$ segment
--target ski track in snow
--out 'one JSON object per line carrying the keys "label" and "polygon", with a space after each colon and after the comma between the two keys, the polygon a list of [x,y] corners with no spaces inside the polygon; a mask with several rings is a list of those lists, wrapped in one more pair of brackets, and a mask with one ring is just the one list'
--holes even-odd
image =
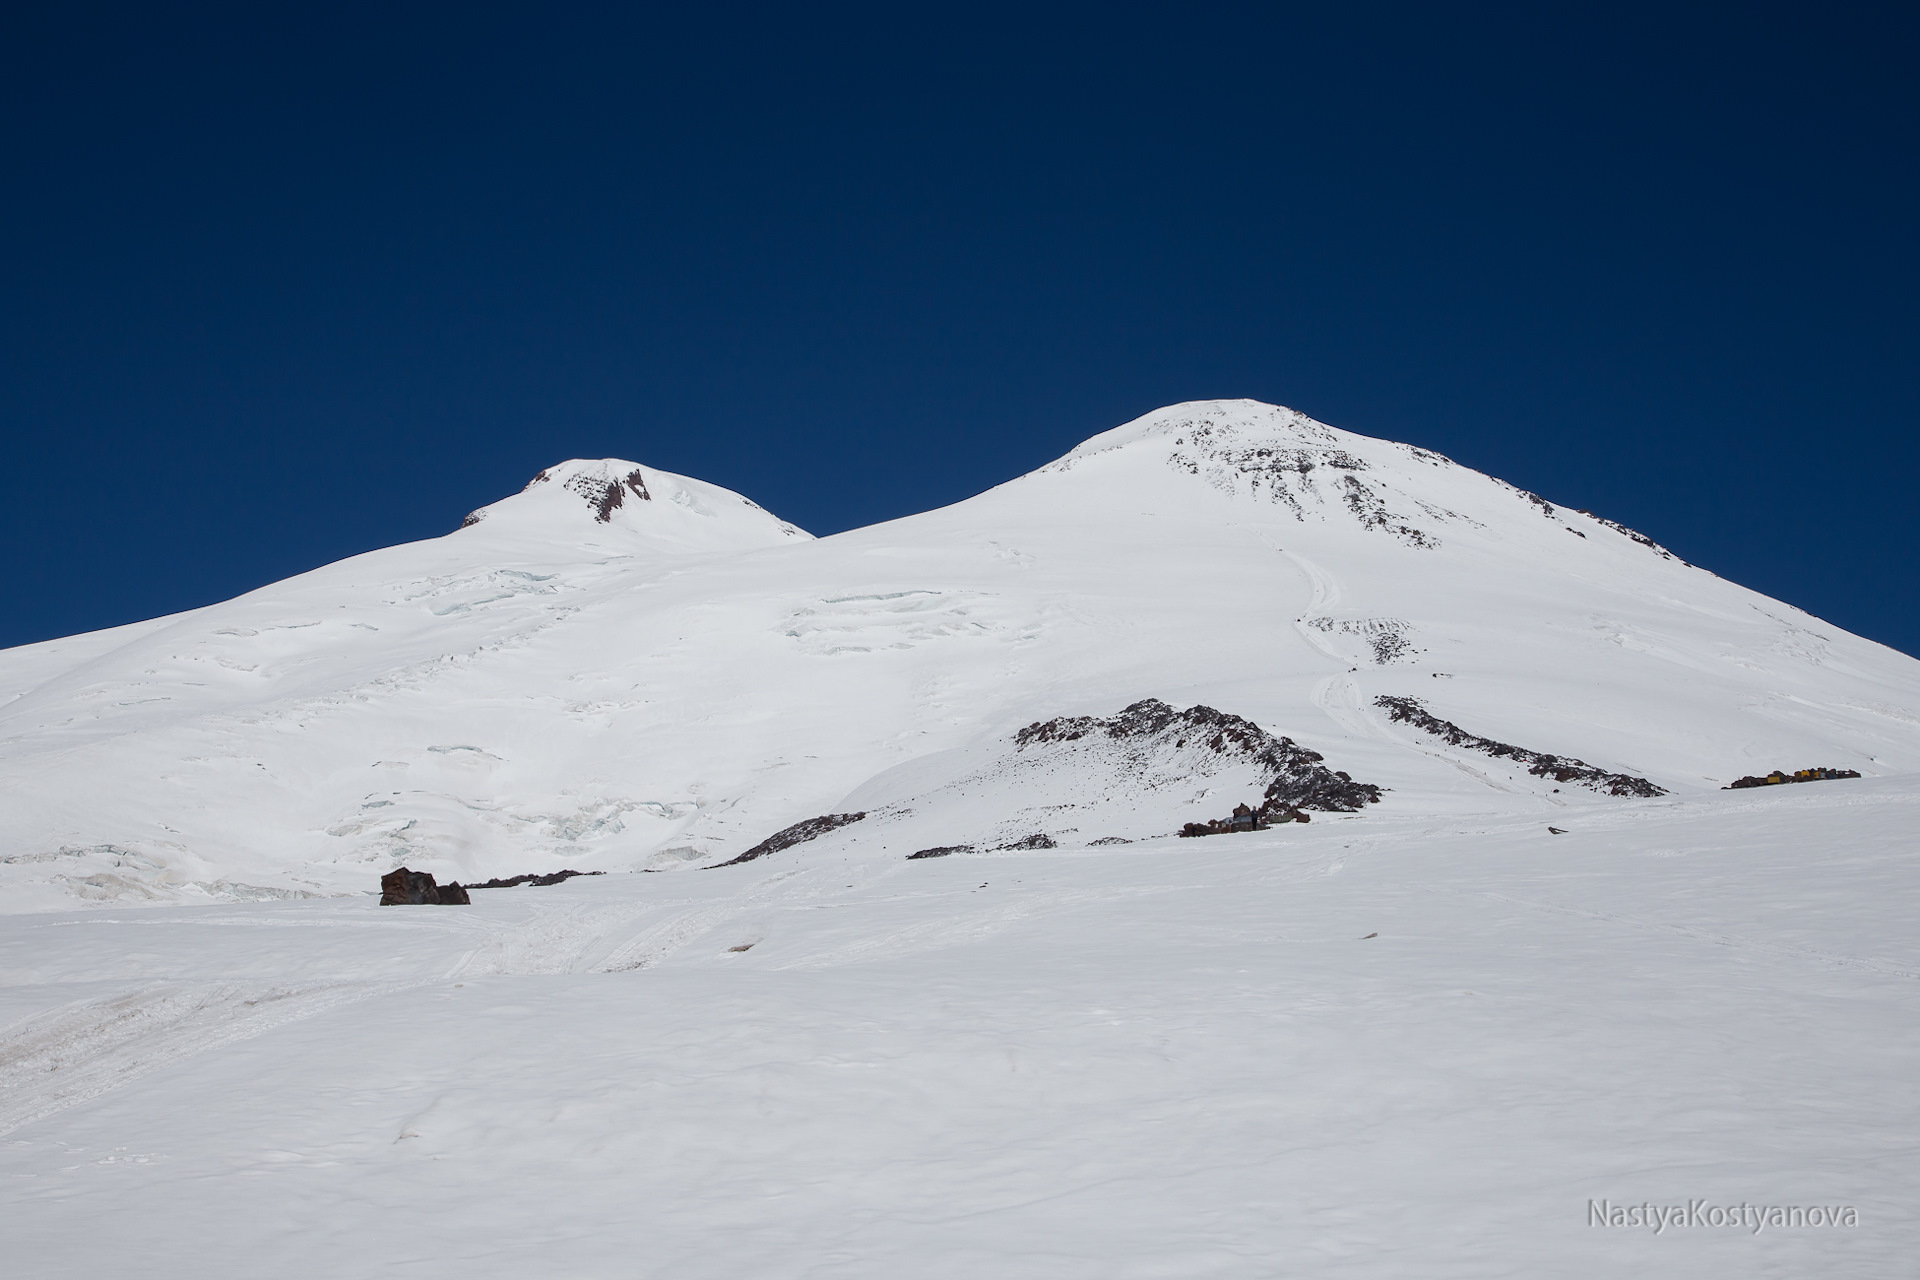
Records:
{"label": "ski track in snow", "polygon": [[0,1136],[122,1087],[159,1068],[345,1005],[418,984],[414,983],[324,983],[310,987],[251,983],[177,984],[158,981],[103,999],[84,1000],[28,1019],[0,1033]]}
{"label": "ski track in snow", "polygon": [[[1399,735],[1365,707],[1358,676],[1350,669],[1318,679],[1309,698],[1343,734],[1355,738],[1375,740],[1440,761],[1494,791],[1513,795],[1517,790],[1465,760]],[[1352,667],[1351,657],[1340,652],[1328,635],[1309,625],[1307,620],[1338,606],[1343,594],[1337,578],[1330,571],[1291,551],[1284,553],[1309,580],[1312,594],[1305,614],[1294,622],[1295,630],[1310,647],[1337,664]],[[1564,803],[1547,795],[1548,802],[1557,805]]]}
{"label": "ski track in snow", "polygon": [[[0,1110],[11,1257],[118,1257],[107,1236],[75,1243],[82,1220],[207,1239],[220,1274],[247,1274],[293,1245],[287,1275],[362,1274],[395,1256],[343,1211],[368,1199],[457,1228],[461,1249],[406,1255],[424,1276],[610,1275],[648,1248],[646,1274],[785,1275],[794,1259],[866,1280],[899,1274],[1044,1279],[1040,1259],[1085,1258],[1084,1275],[1261,1277],[1316,1250],[1399,1258],[1452,1214],[1469,1216],[1471,1244],[1443,1235],[1453,1274],[1618,1274],[1640,1237],[1575,1235],[1587,1196],[1700,1195],[1860,1203],[1873,1221],[1848,1237],[1656,1243],[1690,1275],[1880,1275],[1916,1238],[1896,1207],[1914,1183],[1897,1148],[1913,1108],[1887,1081],[1919,1043],[1898,1019],[1920,975],[1894,914],[1872,915],[1865,890],[1901,875],[1898,849],[1920,799],[1892,783],[1587,806],[1569,838],[1506,811],[1460,820],[1353,817],[1243,836],[1007,855],[600,877],[474,894],[476,907],[377,908],[367,898],[0,919],[6,971],[97,982],[101,955],[127,952],[153,977],[39,1011],[0,1033]],[[231,1212],[280,1225],[230,1239],[206,1232]],[[1804,855],[1843,818],[1858,849]],[[1848,906],[1801,896],[1801,883],[1852,885]],[[1793,942],[1759,932],[1788,903],[1796,910]],[[271,962],[286,975],[194,978]],[[1222,1231],[1246,1242],[1231,1258],[1210,1253]]]}

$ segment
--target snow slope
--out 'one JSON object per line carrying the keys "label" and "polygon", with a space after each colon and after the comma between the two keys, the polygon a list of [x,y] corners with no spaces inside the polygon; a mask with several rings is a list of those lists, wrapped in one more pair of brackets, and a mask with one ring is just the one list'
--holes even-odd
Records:
{"label": "snow slope", "polygon": [[[1682,563],[1644,538],[1423,452],[1238,400],[1175,406],[1093,439],[1056,463],[953,507],[817,541],[728,491],[617,459],[562,464],[446,537],[360,556],[205,610],[0,654],[0,1254],[9,1276],[946,1278],[1832,1276],[1903,1275],[1916,1250],[1920,958],[1911,835],[1920,821],[1920,663]],[[378,907],[375,878],[399,863],[460,880],[565,867],[609,872],[539,889],[475,890],[471,907]],[[1780,1225],[1605,1226],[1608,1205],[1799,1213]],[[1194,841],[1169,833],[1240,803],[1312,819]],[[1858,769],[1861,779],[1727,792],[1737,775],[1813,765]],[[1420,730],[1406,698],[1473,737],[1542,754],[1490,754]]]}
{"label": "snow slope", "polygon": [[[978,756],[1007,756],[1020,727],[1060,716],[1109,716],[1145,698],[1217,708],[1325,756],[1327,767],[1388,789],[1383,810],[1440,814],[1503,807],[1542,813],[1615,802],[1395,723],[1375,699],[1412,696],[1467,731],[1697,795],[1746,773],[1816,764],[1892,776],[1920,764],[1920,663],[1682,563],[1642,538],[1412,447],[1365,438],[1254,402],[1202,402],[1167,409],[1092,439],[1053,465],[947,509],[815,541],[728,491],[617,460],[561,465],[451,536],[357,557],[205,610],[0,656],[0,783],[14,799],[0,836],[0,903],[17,908],[359,892],[396,864],[460,879],[555,869],[683,868],[732,857],[793,822],[841,810],[903,765],[931,792],[951,787]],[[1083,812],[1039,829],[1057,842],[1149,838],[1255,798],[1223,776],[1145,814]],[[970,843],[1009,816],[985,811],[932,844]],[[899,853],[871,827],[847,827],[837,843]]]}
{"label": "snow slope", "polygon": [[[1535,817],[1422,818],[1379,810],[1256,834],[917,861],[760,860],[719,873],[578,878],[552,888],[477,891],[472,908],[380,908],[369,898],[0,916],[0,1245],[10,1277],[330,1277],[1095,1280],[1327,1277],[1890,1277],[1910,1272],[1916,1228],[1920,955],[1911,858],[1920,788],[1908,777],[1641,800],[1588,810],[1555,837]],[[1852,1208],[1855,1226],[1610,1228],[1589,1225],[1592,1202]]]}

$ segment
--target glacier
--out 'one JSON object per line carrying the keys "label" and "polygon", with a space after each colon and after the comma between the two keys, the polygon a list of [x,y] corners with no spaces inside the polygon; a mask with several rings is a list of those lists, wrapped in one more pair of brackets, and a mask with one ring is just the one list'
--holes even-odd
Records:
{"label": "glacier", "polygon": [[[560,463],[443,537],[367,553],[202,610],[0,653],[0,1165],[9,1186],[0,1243],[33,1274],[284,1272],[291,1275],[1059,1276],[1888,1274],[1912,1254],[1916,946],[1911,834],[1920,800],[1920,662],[1690,565],[1649,537],[1414,448],[1246,400],[1162,408],[969,501],[818,539],[735,493],[621,458]],[[1588,1200],[1853,1206],[1855,1227],[1633,1232],[1588,1223]],[[462,882],[570,867],[609,873],[543,888],[475,891],[473,907],[376,907],[377,877],[400,864]],[[1312,820],[1192,841],[1178,830],[1270,796]],[[1861,778],[1730,793],[1741,775],[1822,765]],[[433,1225],[408,1239],[377,1225],[399,1213]]]}

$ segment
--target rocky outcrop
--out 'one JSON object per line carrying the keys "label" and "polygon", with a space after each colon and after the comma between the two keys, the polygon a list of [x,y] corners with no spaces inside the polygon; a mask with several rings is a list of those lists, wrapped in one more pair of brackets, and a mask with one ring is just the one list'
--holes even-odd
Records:
{"label": "rocky outcrop", "polygon": [[1722,789],[1743,789],[1824,780],[1858,778],[1863,775],[1853,770],[1837,770],[1821,767],[1814,767],[1795,771],[1790,774],[1776,770],[1765,776],[1744,776]]}
{"label": "rocky outcrop", "polygon": [[470,899],[465,889],[456,882],[440,887],[432,874],[416,872],[402,867],[381,877],[381,905],[470,905]]}
{"label": "rocky outcrop", "polygon": [[1688,564],[1649,537],[1618,522],[1597,515],[1587,509],[1577,509],[1581,514],[1643,546],[1664,559],[1677,562],[1684,565]]}
{"label": "rocky outcrop", "polygon": [[[1339,433],[1294,411],[1260,406],[1250,420],[1241,406],[1191,406],[1208,411],[1189,418],[1168,420],[1165,431],[1173,437],[1168,464],[1229,493],[1245,493],[1280,504],[1304,522],[1309,512],[1343,505],[1363,528],[1389,534],[1418,549],[1438,549],[1439,540],[1393,513],[1382,496],[1358,477],[1372,464],[1343,446]],[[1438,455],[1409,450],[1424,461],[1450,465]],[[1429,514],[1445,520],[1453,516],[1430,507]]]}
{"label": "rocky outcrop", "polygon": [[1412,725],[1455,746],[1501,758],[1509,758],[1526,766],[1529,773],[1564,783],[1571,782],[1613,796],[1651,798],[1666,794],[1667,790],[1641,777],[1606,771],[1577,759],[1534,751],[1471,734],[1455,724],[1429,714],[1420,699],[1382,695],[1375,699],[1375,705],[1385,710],[1391,720]]}
{"label": "rocky outcrop", "polygon": [[1284,737],[1276,736],[1242,718],[1199,704],[1180,712],[1156,698],[1137,702],[1111,717],[1063,717],[1030,725],[1015,735],[1016,750],[1100,736],[1149,758],[1195,747],[1229,759],[1245,760],[1259,765],[1269,778],[1261,808],[1281,807],[1351,813],[1380,800],[1384,790],[1373,784],[1355,782],[1346,772],[1326,769],[1323,756]]}
{"label": "rocky outcrop", "polygon": [[908,856],[907,860],[918,860],[945,857],[958,853],[974,853],[974,846],[967,845],[933,847],[920,850]]}
{"label": "rocky outcrop", "polygon": [[582,872],[570,869],[543,874],[526,873],[508,878],[495,878],[483,883],[467,886],[471,889],[491,889],[515,887],[525,884],[536,886],[550,886],[574,877],[605,875],[604,871]]}
{"label": "rocky outcrop", "polygon": [[1305,625],[1323,633],[1338,633],[1358,637],[1367,644],[1377,665],[1386,665],[1422,652],[1411,642],[1412,626],[1403,620],[1392,618],[1338,619],[1330,617],[1315,617],[1303,620]]}
{"label": "rocky outcrop", "polygon": [[550,886],[574,877],[605,875],[604,871],[582,872],[570,869],[544,874],[526,874],[464,886],[456,881],[438,886],[432,874],[411,871],[403,866],[381,878],[381,905],[413,905],[418,904],[471,905],[469,890],[506,888],[523,885]]}
{"label": "rocky outcrop", "polygon": [[[578,472],[566,477],[562,483],[564,488],[582,498],[594,512],[595,520],[600,523],[611,523],[613,512],[623,506],[629,492],[639,501],[650,501],[651,497],[642,471],[636,467],[623,477]],[[550,482],[554,477],[554,470],[548,469],[537,474],[529,486]],[[468,527],[485,517],[483,509],[468,516],[461,527]]]}
{"label": "rocky outcrop", "polygon": [[740,855],[707,868],[712,869],[744,863],[817,838],[839,828],[862,820],[868,815],[864,812],[823,815],[797,823],[774,834]]}
{"label": "rocky outcrop", "polygon": [[1310,822],[1310,815],[1303,810],[1281,803],[1269,803],[1256,810],[1245,804],[1236,806],[1231,816],[1225,819],[1213,819],[1203,823],[1193,822],[1184,824],[1178,835],[1185,838],[1270,829],[1275,823]]}

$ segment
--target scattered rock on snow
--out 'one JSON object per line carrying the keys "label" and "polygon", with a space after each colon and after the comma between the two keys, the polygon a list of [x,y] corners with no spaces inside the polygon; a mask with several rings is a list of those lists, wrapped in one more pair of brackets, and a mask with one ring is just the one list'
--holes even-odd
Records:
{"label": "scattered rock on snow", "polygon": [[1392,618],[1340,619],[1329,617],[1317,617],[1306,620],[1305,625],[1324,633],[1340,633],[1361,638],[1369,647],[1376,665],[1384,665],[1424,652],[1414,647],[1410,638],[1413,628],[1404,620]]}
{"label": "scattered rock on snow", "polygon": [[1222,757],[1242,759],[1261,766],[1269,779],[1262,807],[1274,805],[1349,813],[1381,799],[1382,787],[1353,781],[1346,772],[1326,769],[1323,756],[1242,718],[1199,704],[1180,712],[1156,698],[1139,701],[1111,717],[1062,717],[1028,726],[1015,735],[1016,750],[1103,737],[1144,761],[1192,746],[1203,747]]}
{"label": "scattered rock on snow", "polygon": [[527,873],[508,878],[496,878],[480,884],[470,885],[469,889],[492,889],[514,887],[524,884],[539,886],[550,886],[574,877],[605,875],[604,871],[583,872],[567,869],[545,874]]}
{"label": "scattered rock on snow", "polygon": [[1534,751],[1473,735],[1452,722],[1430,715],[1420,699],[1382,695],[1374,700],[1394,721],[1408,723],[1453,745],[1499,757],[1510,758],[1528,766],[1528,773],[1560,782],[1573,782],[1610,795],[1649,798],[1667,794],[1667,790],[1640,777],[1605,771],[1580,760]]}
{"label": "scattered rock on snow", "polygon": [[[1201,705],[1178,710],[1156,699],[1145,699],[1109,716],[1069,716],[1034,722],[1005,738],[985,742],[958,757],[966,763],[930,786],[927,770],[909,773],[911,786],[888,786],[888,776],[853,793],[845,803],[859,812],[825,815],[795,824],[716,866],[734,865],[825,836],[856,821],[867,825],[845,839],[857,844],[915,851],[895,858],[925,860],[958,852],[1043,850],[1069,844],[1126,842],[1129,822],[1134,838],[1175,830],[1192,812],[1191,801],[1216,789],[1251,790],[1248,800],[1260,823],[1306,820],[1307,808],[1349,813],[1380,799],[1383,789],[1326,767],[1322,756],[1239,717]],[[1087,843],[1080,832],[1105,836]]]}
{"label": "scattered rock on snow", "polygon": [[868,815],[864,811],[854,813],[830,814],[808,819],[777,832],[742,854],[706,869],[712,869],[744,863],[819,837],[841,827],[863,820]]}
{"label": "scattered rock on snow", "polygon": [[1185,823],[1178,835],[1189,838],[1229,833],[1269,829],[1275,823],[1295,822],[1306,823],[1312,819],[1305,811],[1281,802],[1270,801],[1256,811],[1245,804],[1237,805],[1230,818]]}
{"label": "scattered rock on snow", "polygon": [[1837,770],[1819,767],[1793,771],[1792,775],[1776,770],[1765,776],[1744,776],[1722,789],[1742,789],[1823,780],[1859,778],[1860,774],[1853,770]]}

